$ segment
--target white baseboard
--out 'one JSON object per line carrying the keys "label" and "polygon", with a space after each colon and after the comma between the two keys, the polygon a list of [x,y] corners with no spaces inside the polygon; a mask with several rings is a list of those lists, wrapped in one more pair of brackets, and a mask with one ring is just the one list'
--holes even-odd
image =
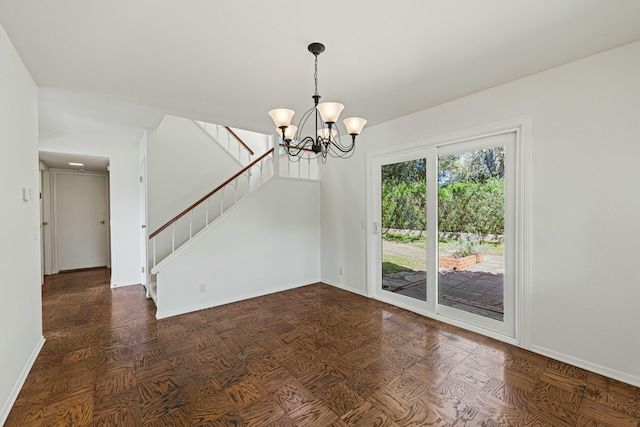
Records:
{"label": "white baseboard", "polygon": [[[536,346],[531,346],[528,350],[577,367],[632,385],[640,388],[640,377],[632,375],[596,364],[542,347]],[[486,336],[490,336],[513,345],[521,347],[516,341],[506,339],[500,336],[496,337],[489,334],[484,330],[477,330],[459,322],[453,322],[445,317],[439,316],[434,316],[428,313],[418,312],[419,314],[466,329],[474,331]],[[323,283],[363,296],[368,297],[367,293],[327,280],[322,280]],[[412,307],[399,305],[388,301],[382,301],[384,302],[396,305],[407,310],[416,312]]]}
{"label": "white baseboard", "polygon": [[156,313],[156,319],[162,319],[178,315],[196,311],[245,300],[292,289],[308,285],[310,283],[297,284],[275,287],[254,292],[243,294],[228,298],[213,301],[209,301],[202,304],[162,311],[159,306]]}
{"label": "white baseboard", "polygon": [[640,377],[632,375],[574,357],[538,346],[532,345],[528,350],[580,368],[623,382],[632,385],[636,387],[640,387]]}
{"label": "white baseboard", "polygon": [[132,283],[116,283],[112,282],[110,285],[111,288],[115,288],[128,286],[141,285],[141,283],[140,282]]}
{"label": "white baseboard", "polygon": [[321,282],[341,289],[347,291],[366,297],[370,297],[369,296],[366,291],[363,291],[346,286],[338,283],[323,279]]}
{"label": "white baseboard", "polygon": [[45,342],[45,338],[41,336],[28,360],[26,361],[25,365],[12,390],[6,402],[5,401],[0,412],[0,425],[4,425],[14,404],[35,361]]}

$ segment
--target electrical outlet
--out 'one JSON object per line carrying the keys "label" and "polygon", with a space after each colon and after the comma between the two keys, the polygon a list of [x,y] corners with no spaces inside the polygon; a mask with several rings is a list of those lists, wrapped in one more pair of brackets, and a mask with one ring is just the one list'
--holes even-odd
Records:
{"label": "electrical outlet", "polygon": [[341,265],[339,268],[339,274],[342,275],[344,274],[344,269]]}
{"label": "electrical outlet", "polygon": [[199,287],[200,294],[201,293],[205,293],[206,291],[206,285],[205,283],[201,283]]}

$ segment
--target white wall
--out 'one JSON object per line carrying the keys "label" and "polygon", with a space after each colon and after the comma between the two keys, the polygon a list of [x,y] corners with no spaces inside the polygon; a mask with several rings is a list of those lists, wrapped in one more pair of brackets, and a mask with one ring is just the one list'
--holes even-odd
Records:
{"label": "white wall", "polygon": [[[320,278],[320,182],[273,178],[255,191],[252,195],[237,204],[209,230],[201,235],[161,265],[158,275],[158,304],[157,317],[160,318],[223,304],[317,282]],[[206,292],[200,293],[200,284],[205,284]]]}
{"label": "white wall", "polygon": [[[0,27],[0,116],[0,141],[2,152],[0,159],[0,198],[2,202],[0,217],[3,227],[2,239],[3,243],[0,247],[0,294],[0,358],[2,362],[0,370],[0,425],[3,424],[44,341],[42,333],[40,271],[40,243],[38,189],[38,132],[37,87],[12,45],[2,27]],[[32,199],[26,202],[22,199],[22,188],[32,189]]]}
{"label": "white wall", "polygon": [[[636,328],[640,323],[640,277],[636,270],[640,253],[640,200],[638,186],[638,162],[640,151],[640,41],[632,44],[559,67],[433,108],[366,129],[357,141],[359,152],[349,161],[328,161],[323,172],[322,208],[322,280],[362,293],[366,292],[366,266],[365,235],[359,222],[366,218],[365,151],[449,133],[528,114],[533,116],[532,169],[532,253],[531,348],[536,351],[640,386],[640,336]],[[345,264],[345,276],[338,275],[338,266]]]}
{"label": "white wall", "polygon": [[139,183],[139,142],[121,140],[104,136],[88,134],[53,132],[46,132],[46,136],[41,134],[39,147],[42,151],[68,153],[109,158],[109,178],[111,233],[111,286],[121,286],[141,283],[140,276],[141,268],[144,264],[141,258],[140,244]]}
{"label": "white wall", "polygon": [[147,209],[149,233],[153,232],[237,172],[242,169],[229,154],[212,140],[191,120],[167,115],[155,131],[151,130],[147,131]]}
{"label": "white wall", "polygon": [[261,155],[269,149],[271,136],[263,134],[245,130],[240,129],[232,128],[235,134],[247,145],[254,151],[254,158],[255,158]]}

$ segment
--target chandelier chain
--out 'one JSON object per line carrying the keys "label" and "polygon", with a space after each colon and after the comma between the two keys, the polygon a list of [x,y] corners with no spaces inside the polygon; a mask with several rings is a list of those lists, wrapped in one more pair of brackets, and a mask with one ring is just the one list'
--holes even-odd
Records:
{"label": "chandelier chain", "polygon": [[318,58],[316,54],[315,59],[315,71],[314,75],[315,85],[315,96],[319,96],[318,89]]}

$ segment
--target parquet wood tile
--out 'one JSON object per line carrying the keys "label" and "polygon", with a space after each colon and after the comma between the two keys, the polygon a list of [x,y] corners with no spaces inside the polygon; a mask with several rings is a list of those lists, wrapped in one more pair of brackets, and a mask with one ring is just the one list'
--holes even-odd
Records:
{"label": "parquet wood tile", "polygon": [[324,402],[319,399],[314,399],[305,403],[288,414],[289,417],[296,426],[307,427],[320,427],[327,426],[336,421],[338,417],[336,413],[331,410]]}
{"label": "parquet wood tile", "polygon": [[341,420],[345,425],[355,427],[367,427],[371,426],[384,427],[393,427],[397,425],[376,407],[369,402],[362,401],[364,402],[357,407],[342,416]]}
{"label": "parquet wood tile", "polygon": [[141,286],[110,289],[108,270],[94,270],[47,276],[43,291],[43,327],[46,341],[6,422],[6,426],[196,426],[281,427],[532,426],[640,426],[640,389],[422,316],[328,286],[317,284],[157,321],[154,307]]}
{"label": "parquet wood tile", "polygon": [[244,425],[248,427],[260,427],[275,422],[280,419],[285,413],[283,409],[277,403],[272,396],[268,396],[253,402],[237,412],[242,420]]}
{"label": "parquet wood tile", "polygon": [[313,394],[300,383],[297,380],[293,379],[291,381],[282,385],[273,391],[273,395],[275,400],[286,413],[289,413],[296,409],[303,404],[314,398]]}
{"label": "parquet wood tile", "polygon": [[92,424],[93,427],[102,427],[125,426],[132,426],[140,424],[139,408],[137,406],[133,407],[122,407],[113,412],[103,416],[96,416],[94,413],[94,420]]}
{"label": "parquet wood tile", "polygon": [[119,392],[100,396],[94,395],[93,404],[93,418],[98,419],[111,414],[118,412],[123,408],[135,408],[136,410],[140,407],[141,399],[137,387],[132,387]]}
{"label": "parquet wood tile", "polygon": [[240,409],[252,402],[257,400],[267,394],[267,390],[258,379],[254,378],[252,375],[248,375],[246,378],[226,388],[225,391],[233,404],[238,409]]}
{"label": "parquet wood tile", "polygon": [[322,400],[336,415],[341,416],[354,409],[364,402],[360,396],[351,390],[341,382],[339,382],[321,391],[315,395]]}

